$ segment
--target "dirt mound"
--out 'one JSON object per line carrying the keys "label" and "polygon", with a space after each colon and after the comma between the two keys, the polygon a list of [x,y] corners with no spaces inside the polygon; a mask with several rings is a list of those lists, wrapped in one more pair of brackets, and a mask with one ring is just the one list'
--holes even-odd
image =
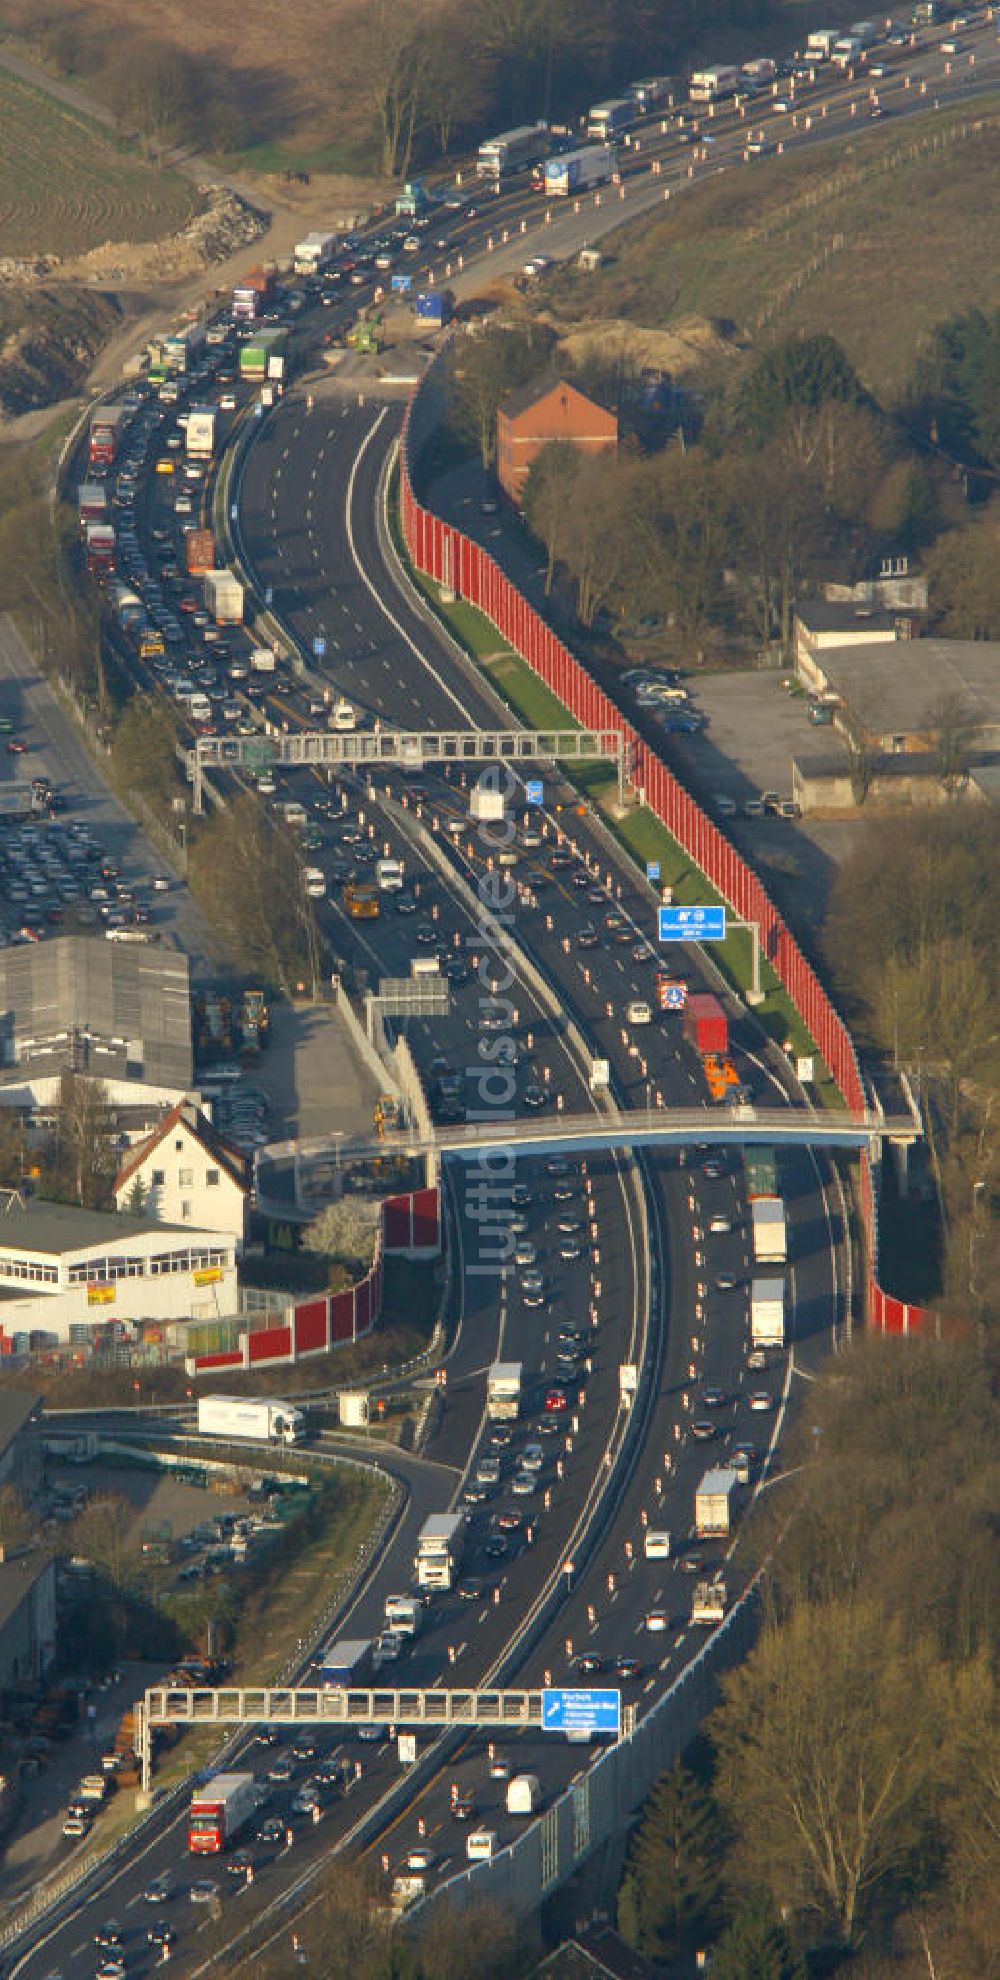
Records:
{"label": "dirt mound", "polygon": [[555,324],[559,334],[559,348],[577,364],[592,355],[605,360],[620,359],[623,354],[640,369],[660,370],[678,378],[739,358],[747,347],[726,327],[702,317],[689,317],[661,330],[647,328],[619,318],[568,326]]}
{"label": "dirt mound", "polygon": [[6,421],[79,392],[98,353],[118,326],[120,314],[115,302],[104,296],[61,285],[24,291],[9,291],[0,296],[0,420]]}
{"label": "dirt mound", "polygon": [[220,185],[198,187],[205,204],[182,231],[155,242],[109,242],[62,266],[59,273],[74,280],[98,284],[108,283],[173,281],[223,261],[261,237],[267,230],[271,217],[231,188]]}

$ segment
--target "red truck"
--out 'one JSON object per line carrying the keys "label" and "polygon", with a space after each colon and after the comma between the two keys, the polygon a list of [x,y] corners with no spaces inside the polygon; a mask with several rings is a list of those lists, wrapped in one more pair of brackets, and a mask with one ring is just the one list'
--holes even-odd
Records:
{"label": "red truck", "polygon": [[89,432],[88,457],[90,466],[108,467],[114,460],[117,452],[124,416],[124,408],[112,405],[98,408],[91,417]]}
{"label": "red truck", "polygon": [[729,1046],[727,1017],[717,998],[709,993],[698,993],[688,996],[682,1019],[683,1038],[703,1057],[707,1054],[727,1055]]}
{"label": "red truck", "polygon": [[191,528],[184,531],[184,542],[185,564],[188,574],[202,576],[216,567],[214,537],[211,529],[201,528]]}
{"label": "red truck", "polygon": [[89,523],[86,528],[86,554],[88,571],[94,575],[105,575],[113,572],[115,568],[116,541],[114,527],[105,523]]}
{"label": "red truck", "polygon": [[228,1773],[214,1776],[193,1792],[189,1811],[188,1850],[196,1854],[219,1854],[229,1848],[253,1818],[264,1796],[252,1773]]}

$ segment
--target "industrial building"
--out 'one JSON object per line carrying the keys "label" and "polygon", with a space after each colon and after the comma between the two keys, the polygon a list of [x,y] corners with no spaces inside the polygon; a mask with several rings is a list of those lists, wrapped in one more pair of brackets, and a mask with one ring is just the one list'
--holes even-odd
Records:
{"label": "industrial building", "polygon": [[187,1319],[213,1319],[235,1315],[238,1303],[235,1239],[228,1234],[159,1222],[155,1217],[119,1215],[40,1200],[27,1201],[12,1193],[0,1213],[0,1353],[37,1351],[62,1342],[87,1344],[96,1326],[127,1341],[146,1336],[149,1325]]}
{"label": "industrial building", "polygon": [[172,1106],[190,1090],[193,1076],[188,959],[182,952],[159,947],[113,943],[94,937],[69,935],[26,946],[0,949],[0,1103],[33,1110],[56,1104],[63,1073],[72,1072],[102,1081],[113,1107],[158,1109]]}

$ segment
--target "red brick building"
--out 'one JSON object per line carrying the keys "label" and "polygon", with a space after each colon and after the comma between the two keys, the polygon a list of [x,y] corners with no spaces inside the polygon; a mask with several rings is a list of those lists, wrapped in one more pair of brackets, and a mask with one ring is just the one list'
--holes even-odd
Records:
{"label": "red brick building", "polygon": [[509,395],[497,412],[497,475],[502,489],[520,507],[527,475],[538,454],[549,443],[557,441],[569,443],[588,453],[616,452],[618,441],[618,425],[616,415],[603,409],[560,377],[522,387]]}

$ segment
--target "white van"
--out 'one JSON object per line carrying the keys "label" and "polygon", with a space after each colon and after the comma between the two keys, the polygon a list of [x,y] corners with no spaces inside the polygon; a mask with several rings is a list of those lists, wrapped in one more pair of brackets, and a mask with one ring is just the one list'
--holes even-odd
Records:
{"label": "white van", "polygon": [[671,1554],[671,1536],[668,1530],[656,1529],[647,1529],[644,1536],[644,1549],[645,1557],[650,1560],[669,1559]]}
{"label": "white van", "polygon": [[286,825],[296,830],[305,828],[308,823],[308,815],[303,805],[296,800],[283,802],[280,806],[280,810]]}
{"label": "white van", "polygon": [[652,1008],[646,1000],[631,1000],[626,1008],[626,1016],[629,1024],[637,1026],[650,1024],[652,1020]]}
{"label": "white van", "polygon": [[417,979],[425,977],[440,977],[441,973],[440,964],[436,956],[420,956],[411,959],[410,968],[411,979]]}
{"label": "white van", "polygon": [[352,732],[356,727],[356,714],[354,708],[346,698],[340,696],[334,705],[329,718],[329,727],[336,732]]}
{"label": "white van", "polygon": [[323,899],[326,894],[326,881],[322,870],[316,867],[306,867],[303,876],[305,894],[312,899]]}
{"label": "white van", "polygon": [[471,1862],[492,1860],[497,1848],[497,1837],[495,1831],[478,1829],[469,1832],[466,1843],[466,1858]]}
{"label": "white van", "polygon": [[379,858],[376,864],[376,880],[380,891],[394,893],[402,890],[404,882],[404,866],[401,860],[391,857]]}

